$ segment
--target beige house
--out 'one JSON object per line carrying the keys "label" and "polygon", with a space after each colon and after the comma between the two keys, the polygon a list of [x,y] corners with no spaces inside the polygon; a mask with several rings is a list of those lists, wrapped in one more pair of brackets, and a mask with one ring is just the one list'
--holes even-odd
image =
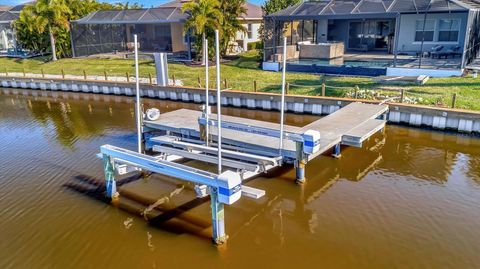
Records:
{"label": "beige house", "polygon": [[[247,2],[244,6],[247,11],[245,15],[239,18],[242,22],[242,24],[248,32],[239,31],[236,35],[235,40],[232,40],[231,52],[240,52],[248,50],[248,43],[260,41],[260,37],[259,32],[260,26],[263,20],[263,13],[261,7]],[[164,8],[181,8],[183,4],[188,2],[191,0],[175,0],[158,6]]]}

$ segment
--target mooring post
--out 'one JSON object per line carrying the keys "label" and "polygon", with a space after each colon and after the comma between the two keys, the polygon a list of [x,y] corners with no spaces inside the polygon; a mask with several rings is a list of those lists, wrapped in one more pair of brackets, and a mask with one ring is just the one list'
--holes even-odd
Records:
{"label": "mooring post", "polygon": [[254,92],[257,92],[257,82],[258,81],[254,80],[253,85]]}
{"label": "mooring post", "polygon": [[296,142],[296,159],[294,163],[296,171],[296,183],[299,184],[303,184],[305,181],[305,169],[307,161],[304,155],[303,150],[303,143],[301,142]]}
{"label": "mooring post", "polygon": [[224,205],[218,201],[218,188],[211,188],[211,195],[210,193],[211,199],[212,221],[212,239],[214,243],[218,245],[222,244],[226,242],[228,238],[225,233],[225,226]]}
{"label": "mooring post", "polygon": [[341,156],[341,144],[339,143],[334,146],[332,157],[333,156],[335,158],[340,158]]}
{"label": "mooring post", "polygon": [[106,183],[106,196],[109,198],[113,199],[117,199],[119,195],[117,191],[115,177],[114,164],[112,158],[109,156],[104,154],[103,156],[104,166],[104,171]]}
{"label": "mooring post", "polygon": [[454,93],[452,96],[452,103],[451,107],[454,108],[456,108],[457,94],[458,93]]}
{"label": "mooring post", "polygon": [[85,80],[87,80],[87,75],[86,70],[83,70],[84,81]]}

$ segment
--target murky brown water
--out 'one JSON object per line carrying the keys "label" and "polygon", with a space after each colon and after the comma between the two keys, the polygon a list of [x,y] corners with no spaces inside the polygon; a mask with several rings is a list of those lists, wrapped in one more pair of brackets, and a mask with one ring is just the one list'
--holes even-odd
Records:
{"label": "murky brown water", "polygon": [[[88,185],[88,181],[103,180],[102,162],[94,157],[101,145],[106,143],[135,149],[135,138],[132,99],[111,96],[57,93],[57,97],[34,97],[38,92],[28,92],[30,97],[0,89],[0,268],[228,268],[368,268],[480,268],[480,139],[395,126],[388,126],[384,135],[376,135],[362,149],[350,148],[343,150],[343,157],[338,160],[323,155],[307,166],[307,183],[301,187],[293,184],[294,174],[293,169],[285,169],[251,181],[249,185],[265,189],[267,196],[257,201],[246,198],[226,209],[226,228],[230,237],[227,245],[217,249],[204,237],[182,231],[181,227],[175,232],[148,223],[141,218],[106,204],[71,187]],[[278,114],[251,110],[225,109],[227,114],[277,121]],[[186,107],[195,109],[197,105],[147,100],[148,106],[155,106],[165,111]],[[190,212],[199,222],[210,223],[207,203],[198,203]],[[309,116],[287,115],[289,124],[301,125],[316,118]]]}

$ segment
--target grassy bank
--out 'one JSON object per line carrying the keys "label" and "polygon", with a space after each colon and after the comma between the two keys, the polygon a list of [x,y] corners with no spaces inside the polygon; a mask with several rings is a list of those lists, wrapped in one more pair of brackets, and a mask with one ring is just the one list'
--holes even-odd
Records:
{"label": "grassy bank", "polygon": [[[289,93],[293,94],[314,95],[321,95],[321,89],[320,84],[325,80],[327,96],[353,96],[355,87],[359,87],[358,97],[371,99],[398,96],[400,88],[406,90],[405,99],[409,102],[428,105],[445,106],[447,107],[451,105],[453,93],[457,93],[457,108],[480,110],[480,79],[474,79],[470,77],[460,78],[432,78],[424,86],[389,86],[381,85],[368,78],[327,76],[323,77],[319,75],[294,73],[287,73],[287,80],[291,85]],[[82,75],[84,69],[88,75],[103,75],[105,71],[112,76],[125,76],[128,71],[130,75],[134,74],[133,60],[113,59],[62,59],[56,62],[48,62],[46,58],[40,58],[22,60],[5,58],[0,58],[0,73],[6,72],[2,68],[12,72],[28,72],[35,73],[60,74],[64,70],[65,74]],[[237,59],[222,65],[222,79],[227,79],[227,87],[237,90],[254,91],[254,80],[258,91],[269,92],[280,92],[281,73],[277,73],[262,71],[259,66],[259,54],[255,52],[247,52]],[[169,64],[170,76],[182,81],[186,86],[198,86],[198,78],[200,77],[203,86],[204,68],[191,67],[180,64]],[[155,69],[152,61],[140,61],[140,75],[147,78],[149,74],[155,75]],[[214,69],[212,66],[210,74],[214,82]]]}

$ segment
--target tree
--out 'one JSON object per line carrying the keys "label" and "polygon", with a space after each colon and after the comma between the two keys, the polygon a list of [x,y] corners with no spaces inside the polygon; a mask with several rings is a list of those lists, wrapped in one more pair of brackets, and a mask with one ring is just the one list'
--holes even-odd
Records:
{"label": "tree", "polygon": [[135,4],[111,4],[99,2],[95,0],[37,0],[34,4],[26,6],[21,12],[19,18],[14,23],[17,35],[17,39],[24,48],[43,53],[50,49],[52,56],[52,60],[56,61],[58,57],[68,57],[72,55],[71,48],[70,31],[69,22],[83,17],[90,13],[99,10],[138,8],[142,6]]}
{"label": "tree", "polygon": [[[213,47],[214,42],[213,41],[213,37],[215,29],[219,29],[223,22],[223,15],[220,9],[220,2],[217,0],[195,0],[193,1],[187,2],[182,5],[182,12],[187,12],[190,16],[184,26],[186,31],[190,31],[191,28],[197,36],[203,38],[198,38],[197,37],[195,47],[196,45],[198,53],[203,51],[202,44],[205,37],[209,38],[212,42],[208,43]],[[202,55],[202,64],[205,64],[205,60]],[[203,52],[198,54],[203,55]]]}
{"label": "tree", "polygon": [[57,54],[55,40],[55,33],[61,32],[61,29],[69,29],[69,22],[68,18],[70,17],[71,10],[68,6],[65,0],[38,0],[34,7],[35,14],[34,15],[39,23],[37,27],[39,34],[43,33],[48,32],[50,43],[52,56],[52,60],[55,61],[57,60]]}
{"label": "tree", "polygon": [[227,52],[230,41],[234,40],[235,36],[240,31],[246,33],[246,29],[241,23],[239,18],[245,16],[247,11],[245,7],[246,0],[221,0],[220,9],[224,17],[223,21],[221,25],[221,29],[223,34],[223,37],[221,41],[221,52],[224,56]]}
{"label": "tree", "polygon": [[301,2],[301,0],[267,0],[262,7],[262,8],[264,15],[268,15],[277,12],[286,8],[293,5],[297,4]]}

